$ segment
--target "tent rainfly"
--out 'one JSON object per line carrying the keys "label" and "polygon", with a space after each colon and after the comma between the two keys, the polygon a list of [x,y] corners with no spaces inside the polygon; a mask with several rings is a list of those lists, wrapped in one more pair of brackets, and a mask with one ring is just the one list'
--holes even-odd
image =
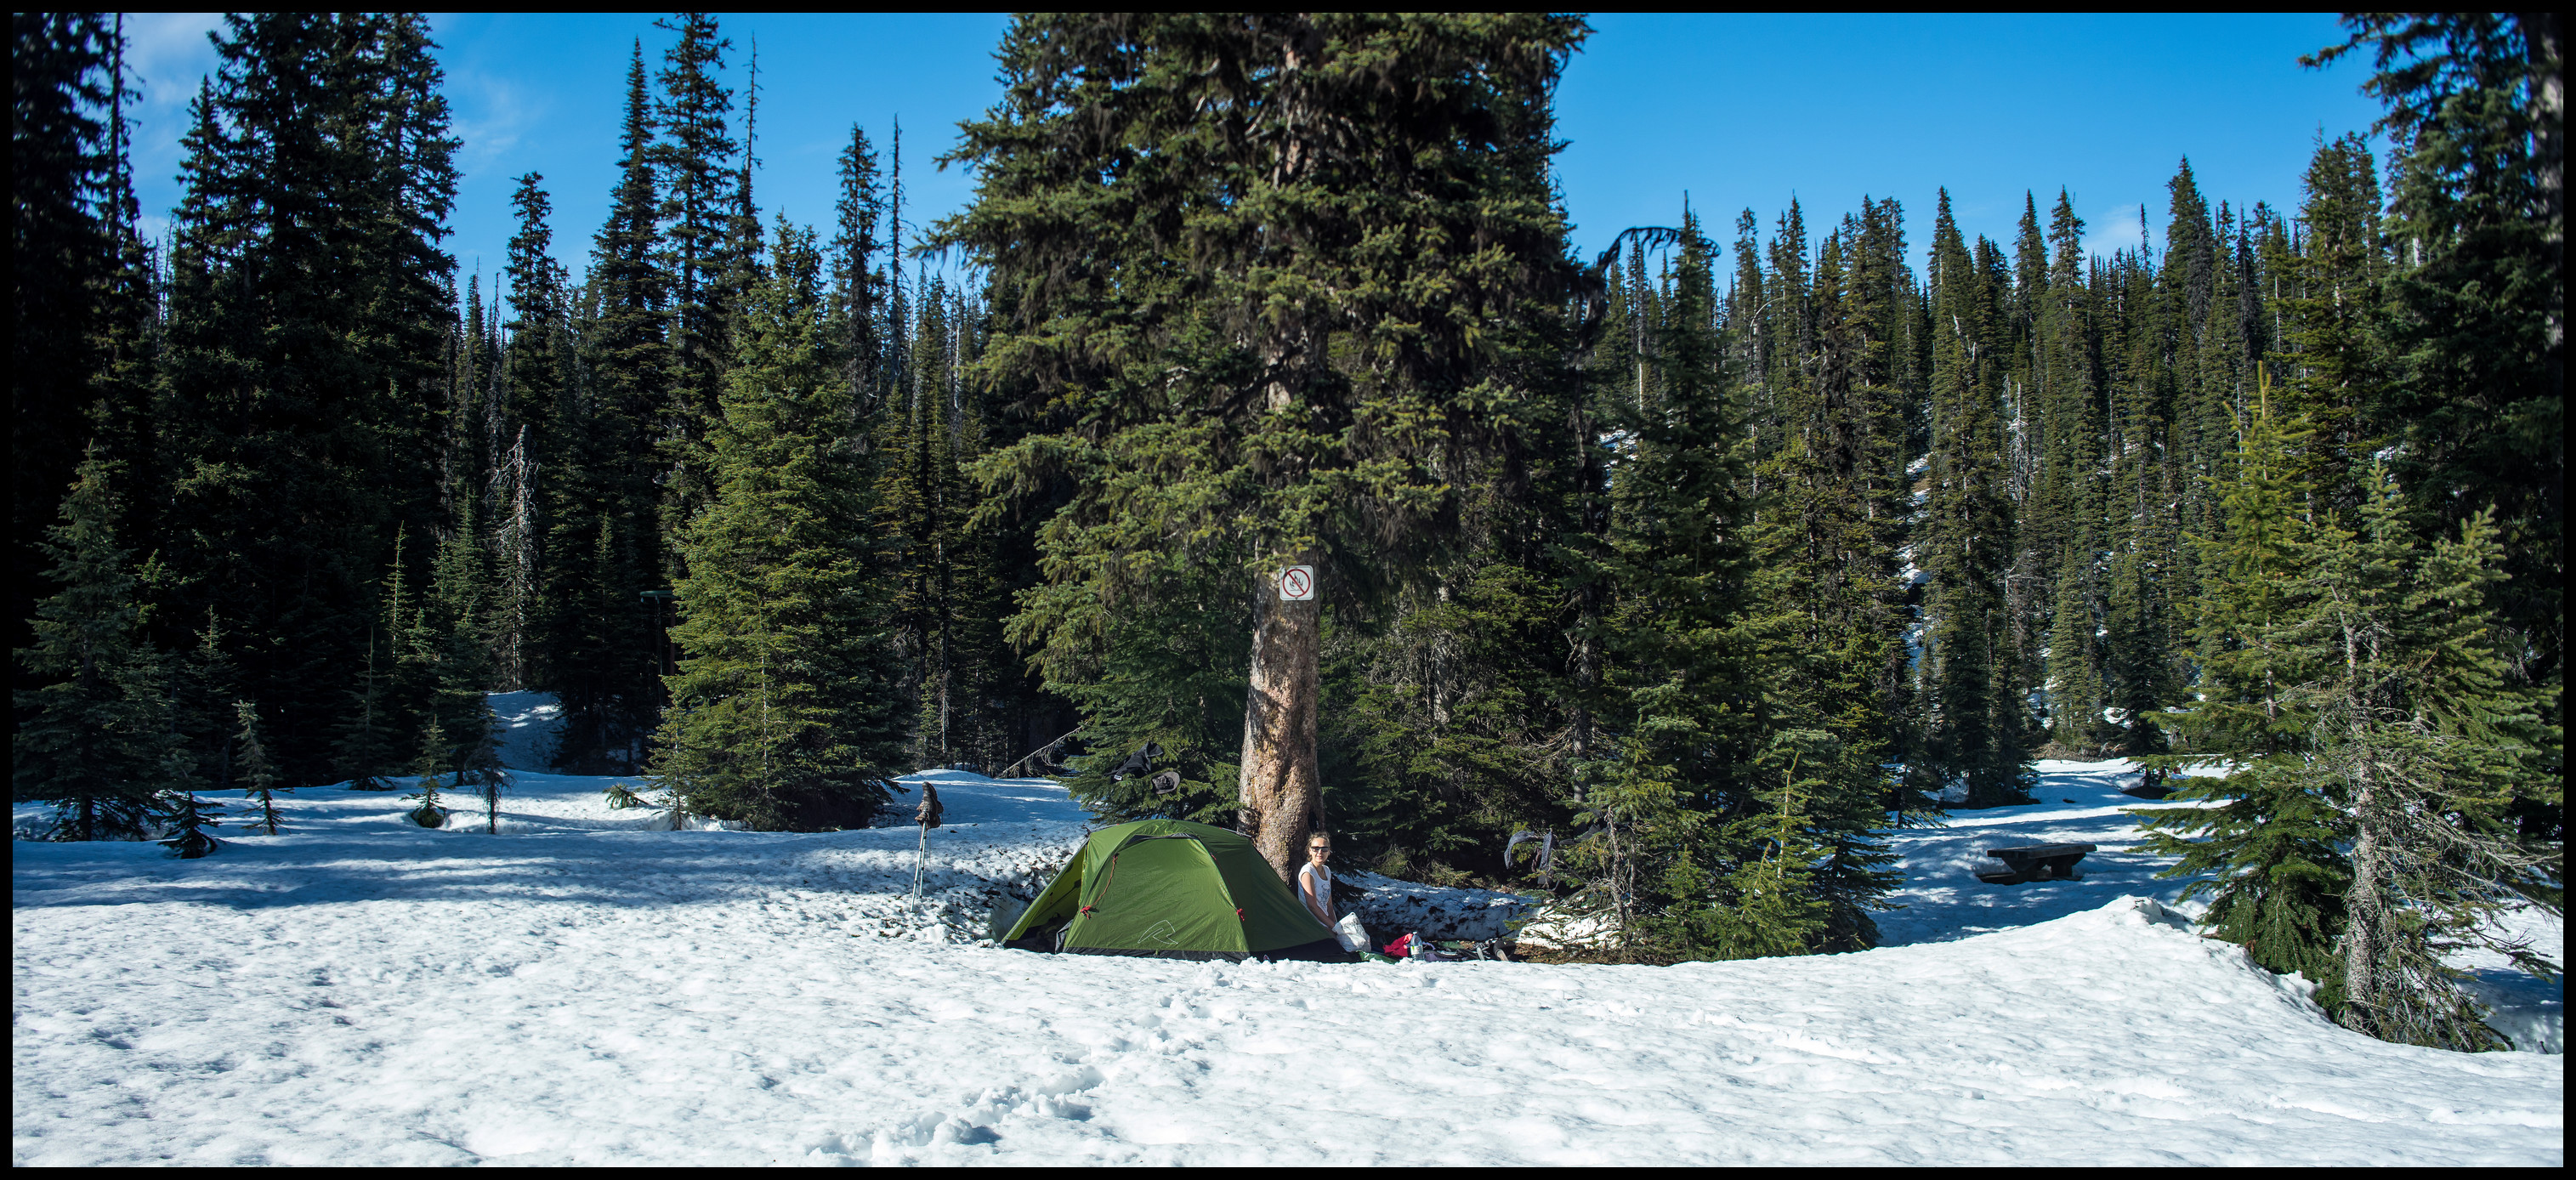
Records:
{"label": "tent rainfly", "polygon": [[1177,820],[1145,820],[1097,831],[1047,889],[1009,924],[1001,938],[1007,945],[1026,950],[1200,960],[1291,959],[1343,962],[1351,960],[1330,931],[1297,901],[1284,882],[1244,836],[1217,827]]}

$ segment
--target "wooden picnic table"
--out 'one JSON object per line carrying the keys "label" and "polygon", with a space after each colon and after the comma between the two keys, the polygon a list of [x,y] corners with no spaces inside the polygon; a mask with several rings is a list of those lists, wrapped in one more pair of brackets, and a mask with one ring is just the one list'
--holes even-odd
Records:
{"label": "wooden picnic table", "polygon": [[2086,854],[2096,849],[2096,844],[2055,844],[1987,849],[1986,855],[2004,861],[2005,869],[1976,872],[1977,879],[1990,884],[2016,884],[2039,880],[2076,880],[2081,878],[2075,867]]}

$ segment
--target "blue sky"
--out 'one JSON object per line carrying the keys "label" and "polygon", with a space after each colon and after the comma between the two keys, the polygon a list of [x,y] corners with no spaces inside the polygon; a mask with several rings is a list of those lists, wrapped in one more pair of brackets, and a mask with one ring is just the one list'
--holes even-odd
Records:
{"label": "blue sky", "polygon": [[[1813,227],[1833,222],[1865,196],[1899,198],[1918,262],[1929,238],[1937,189],[1947,185],[1963,230],[2006,239],[2029,191],[2038,192],[2043,216],[2060,186],[2069,190],[2096,252],[2136,244],[2142,202],[2161,249],[2165,183],[2186,154],[2209,198],[2296,207],[2299,177],[2318,136],[2366,129],[2379,110],[2356,92],[2365,74],[2353,63],[2318,72],[2297,67],[2296,56],[2341,38],[2330,15],[2210,16],[1598,16],[1559,93],[1560,175],[1579,245],[1589,256],[1626,225],[1677,223],[1684,194],[1723,240],[1738,209],[1752,208],[1767,231],[1794,194]],[[834,156],[855,121],[883,148],[898,116],[904,127],[909,223],[925,225],[971,199],[971,177],[930,163],[998,95],[991,52],[1007,20],[999,15],[742,15],[724,17],[737,92],[755,38],[759,49],[761,100],[756,191],[763,208],[809,224],[826,220],[834,194]],[[641,37],[650,65],[672,38],[647,15],[459,15],[433,17],[462,149],[463,184],[448,246],[466,273],[496,271],[511,227],[507,198],[517,175],[537,170],[554,200],[557,254],[578,273],[607,207],[628,50]],[[143,209],[155,228],[180,195],[175,180],[185,101],[215,58],[205,39],[212,15],[129,15],[145,97],[138,112],[137,167]]]}

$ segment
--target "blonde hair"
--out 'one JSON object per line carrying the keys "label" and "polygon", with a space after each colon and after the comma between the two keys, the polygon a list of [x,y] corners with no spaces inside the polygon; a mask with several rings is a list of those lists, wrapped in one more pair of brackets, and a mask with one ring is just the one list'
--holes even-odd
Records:
{"label": "blonde hair", "polygon": [[1329,832],[1320,829],[1310,833],[1308,843],[1310,848],[1314,841],[1320,839],[1330,844],[1332,838]]}

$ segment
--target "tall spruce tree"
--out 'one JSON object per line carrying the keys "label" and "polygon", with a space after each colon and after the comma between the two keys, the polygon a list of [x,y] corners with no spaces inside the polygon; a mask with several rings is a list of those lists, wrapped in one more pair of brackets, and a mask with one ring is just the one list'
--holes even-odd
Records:
{"label": "tall spruce tree", "polygon": [[456,184],[437,69],[419,17],[230,16],[218,42],[219,72],[200,97],[186,147],[171,288],[169,398],[161,416],[170,464],[193,475],[175,484],[153,544],[185,576],[165,617],[181,627],[210,608],[229,621],[246,694],[277,713],[273,754],[289,781],[327,774],[329,736],[365,664],[373,581],[401,528],[436,524],[436,431],[428,415],[440,377],[448,260],[436,247]]}
{"label": "tall spruce tree", "polygon": [[886,632],[883,578],[872,542],[870,490],[862,457],[844,444],[851,399],[826,333],[820,260],[810,230],[780,229],[765,277],[754,294],[724,403],[724,418],[710,439],[718,496],[680,538],[689,574],[676,586],[682,621],[674,636],[685,654],[672,684],[656,769],[694,811],[771,830],[816,830],[863,826],[890,800],[902,729]]}
{"label": "tall spruce tree", "polygon": [[[2377,386],[2366,432],[2396,441],[2391,458],[2424,523],[2441,536],[2493,506],[2508,576],[2487,591],[2516,639],[2503,645],[2510,679],[2545,693],[2545,716],[2558,719],[2564,655],[2564,311],[2563,48],[2556,13],[2358,13],[2346,18],[2351,38],[2308,59],[2314,65],[2366,48],[2375,71],[2361,88],[2387,105],[2380,127],[2397,143],[2387,219],[2380,225],[2393,249],[2381,335],[2395,363]],[[2520,821],[2531,833],[2559,838],[2563,809],[2535,804],[2520,808]]]}
{"label": "tall spruce tree", "polygon": [[673,431],[666,439],[665,536],[677,533],[714,493],[704,436],[719,417],[724,374],[732,358],[727,342],[732,310],[727,304],[725,276],[737,263],[727,245],[740,209],[740,173],[728,164],[741,148],[728,130],[734,92],[720,78],[731,43],[710,13],[681,13],[676,22],[656,21],[656,27],[679,33],[657,78],[663,92],[654,107],[657,137],[647,152],[656,172],[662,252],[659,262],[667,283],[670,402]]}
{"label": "tall spruce tree", "polygon": [[835,207],[835,232],[831,241],[828,269],[832,293],[832,316],[853,399],[854,413],[862,420],[873,419],[881,396],[884,365],[882,311],[888,279],[878,266],[881,220],[887,215],[876,152],[862,127],[853,123],[849,141],[838,158],[839,192]]}
{"label": "tall spruce tree", "polygon": [[54,563],[47,575],[61,589],[41,602],[32,623],[36,641],[15,654],[26,676],[42,687],[17,692],[14,705],[21,721],[12,742],[13,799],[49,801],[57,808],[56,832],[69,839],[129,838],[143,833],[163,793],[193,788],[192,761],[184,747],[168,692],[168,664],[144,633],[145,611],[129,552],[118,545],[112,533],[117,507],[107,465],[94,451],[84,462],[43,547]]}
{"label": "tall spruce tree", "polygon": [[586,558],[555,597],[559,641],[567,645],[547,681],[562,702],[566,720],[554,758],[563,770],[613,773],[640,767],[643,743],[663,700],[661,642],[656,617],[639,595],[669,585],[659,458],[666,441],[682,434],[670,397],[670,352],[667,333],[668,275],[661,269],[652,113],[640,41],[630,62],[619,144],[619,179],[611,195],[610,215],[595,237],[577,336],[586,396],[585,429],[577,454],[586,508],[558,519],[558,530],[585,529],[577,544],[559,531],[556,554]]}
{"label": "tall spruce tree", "polygon": [[2347,924],[2339,951],[2346,1027],[2398,1042],[2466,1050],[2506,1048],[2446,958],[2464,947],[2498,953],[2544,979],[2560,972],[2546,949],[2499,932],[2495,919],[2511,908],[2563,909],[2563,849],[2514,832],[2508,810],[2519,796],[2555,794],[2557,732],[2539,721],[2537,694],[2509,682],[2484,590],[2501,580],[2502,550],[2487,516],[2469,519],[2456,539],[2424,546],[2409,529],[2400,495],[2381,464],[2373,462],[2359,481],[2363,498],[2356,530],[2330,520],[2312,531],[2296,557],[2301,570],[2284,644],[2318,651],[2317,676],[2290,689],[2301,711],[2314,718],[2312,752],[2303,773],[2343,800],[2351,819],[2351,884],[2344,901]]}
{"label": "tall spruce tree", "polygon": [[2012,623],[2008,586],[2017,544],[2005,435],[2005,393],[2012,356],[2004,300],[2009,280],[1999,251],[1981,238],[1972,256],[1956,228],[1945,191],[1935,225],[1932,281],[1931,448],[1926,469],[1926,517],[1913,549],[1915,563],[1928,575],[1921,674],[1927,727],[1922,759],[1937,783],[1964,782],[1968,806],[1982,807],[2023,801],[2030,775],[2027,658]]}
{"label": "tall spruce tree", "polygon": [[[98,13],[13,13],[13,310],[12,389],[13,516],[8,599],[13,650],[33,642],[30,627],[40,600],[61,587],[48,582],[47,530],[89,447],[99,445],[124,489],[115,531],[129,542],[148,534],[162,498],[150,401],[157,378],[158,301],[152,253],[137,231],[126,101],[138,96],[125,69],[123,16]],[[12,693],[40,688],[24,665],[12,664]]]}
{"label": "tall spruce tree", "polygon": [[[978,201],[941,230],[940,241],[966,248],[1008,294],[986,365],[1044,426],[979,469],[997,490],[1033,489],[1062,474],[1075,497],[1044,529],[1049,580],[1095,592],[1038,597],[1020,633],[1043,642],[1080,642],[1106,604],[1153,591],[1141,574],[1175,551],[1263,586],[1291,563],[1317,566],[1326,596],[1358,602],[1452,532],[1456,496],[1443,474],[1502,438],[1517,391],[1488,370],[1490,326],[1543,308],[1567,285],[1562,222],[1548,194],[1549,88],[1583,27],[1568,17],[1075,15],[1018,18],[1000,48],[1006,96],[952,157],[978,167]],[[1315,759],[1322,602],[1285,602],[1259,594],[1241,766],[1242,824],[1284,876],[1315,821],[1319,787]]]}
{"label": "tall spruce tree", "polygon": [[[26,645],[37,602],[55,590],[46,573],[56,563],[44,552],[45,539],[92,436],[93,381],[100,369],[94,333],[100,282],[110,261],[110,190],[115,166],[106,109],[114,97],[111,70],[118,48],[104,14],[13,12],[12,270],[12,530],[9,603],[12,649]],[[34,689],[22,666],[11,677],[14,691]]]}
{"label": "tall spruce tree", "polygon": [[2211,897],[2203,922],[2218,936],[2245,945],[2254,961],[2278,973],[2298,972],[2325,986],[2319,999],[2330,1006],[2340,1004],[2340,975],[2332,951],[2344,928],[2343,896],[2351,878],[2344,846],[2350,835],[2339,802],[2303,778],[2310,719],[2283,700],[2287,687],[2308,674],[2314,654],[2284,647],[2303,506],[2292,453],[2312,438],[2303,420],[2282,421],[2265,382],[2236,428],[2242,439],[2221,492],[2223,530],[2197,542],[2205,580],[2193,610],[2200,670],[2194,706],[2173,720],[2176,754],[2147,762],[2165,773],[2192,767],[2224,768],[2226,775],[2189,779],[2181,796],[2215,804],[2193,812],[2140,815],[2152,849],[2179,859],[2168,875],[2190,877],[2184,895]]}

